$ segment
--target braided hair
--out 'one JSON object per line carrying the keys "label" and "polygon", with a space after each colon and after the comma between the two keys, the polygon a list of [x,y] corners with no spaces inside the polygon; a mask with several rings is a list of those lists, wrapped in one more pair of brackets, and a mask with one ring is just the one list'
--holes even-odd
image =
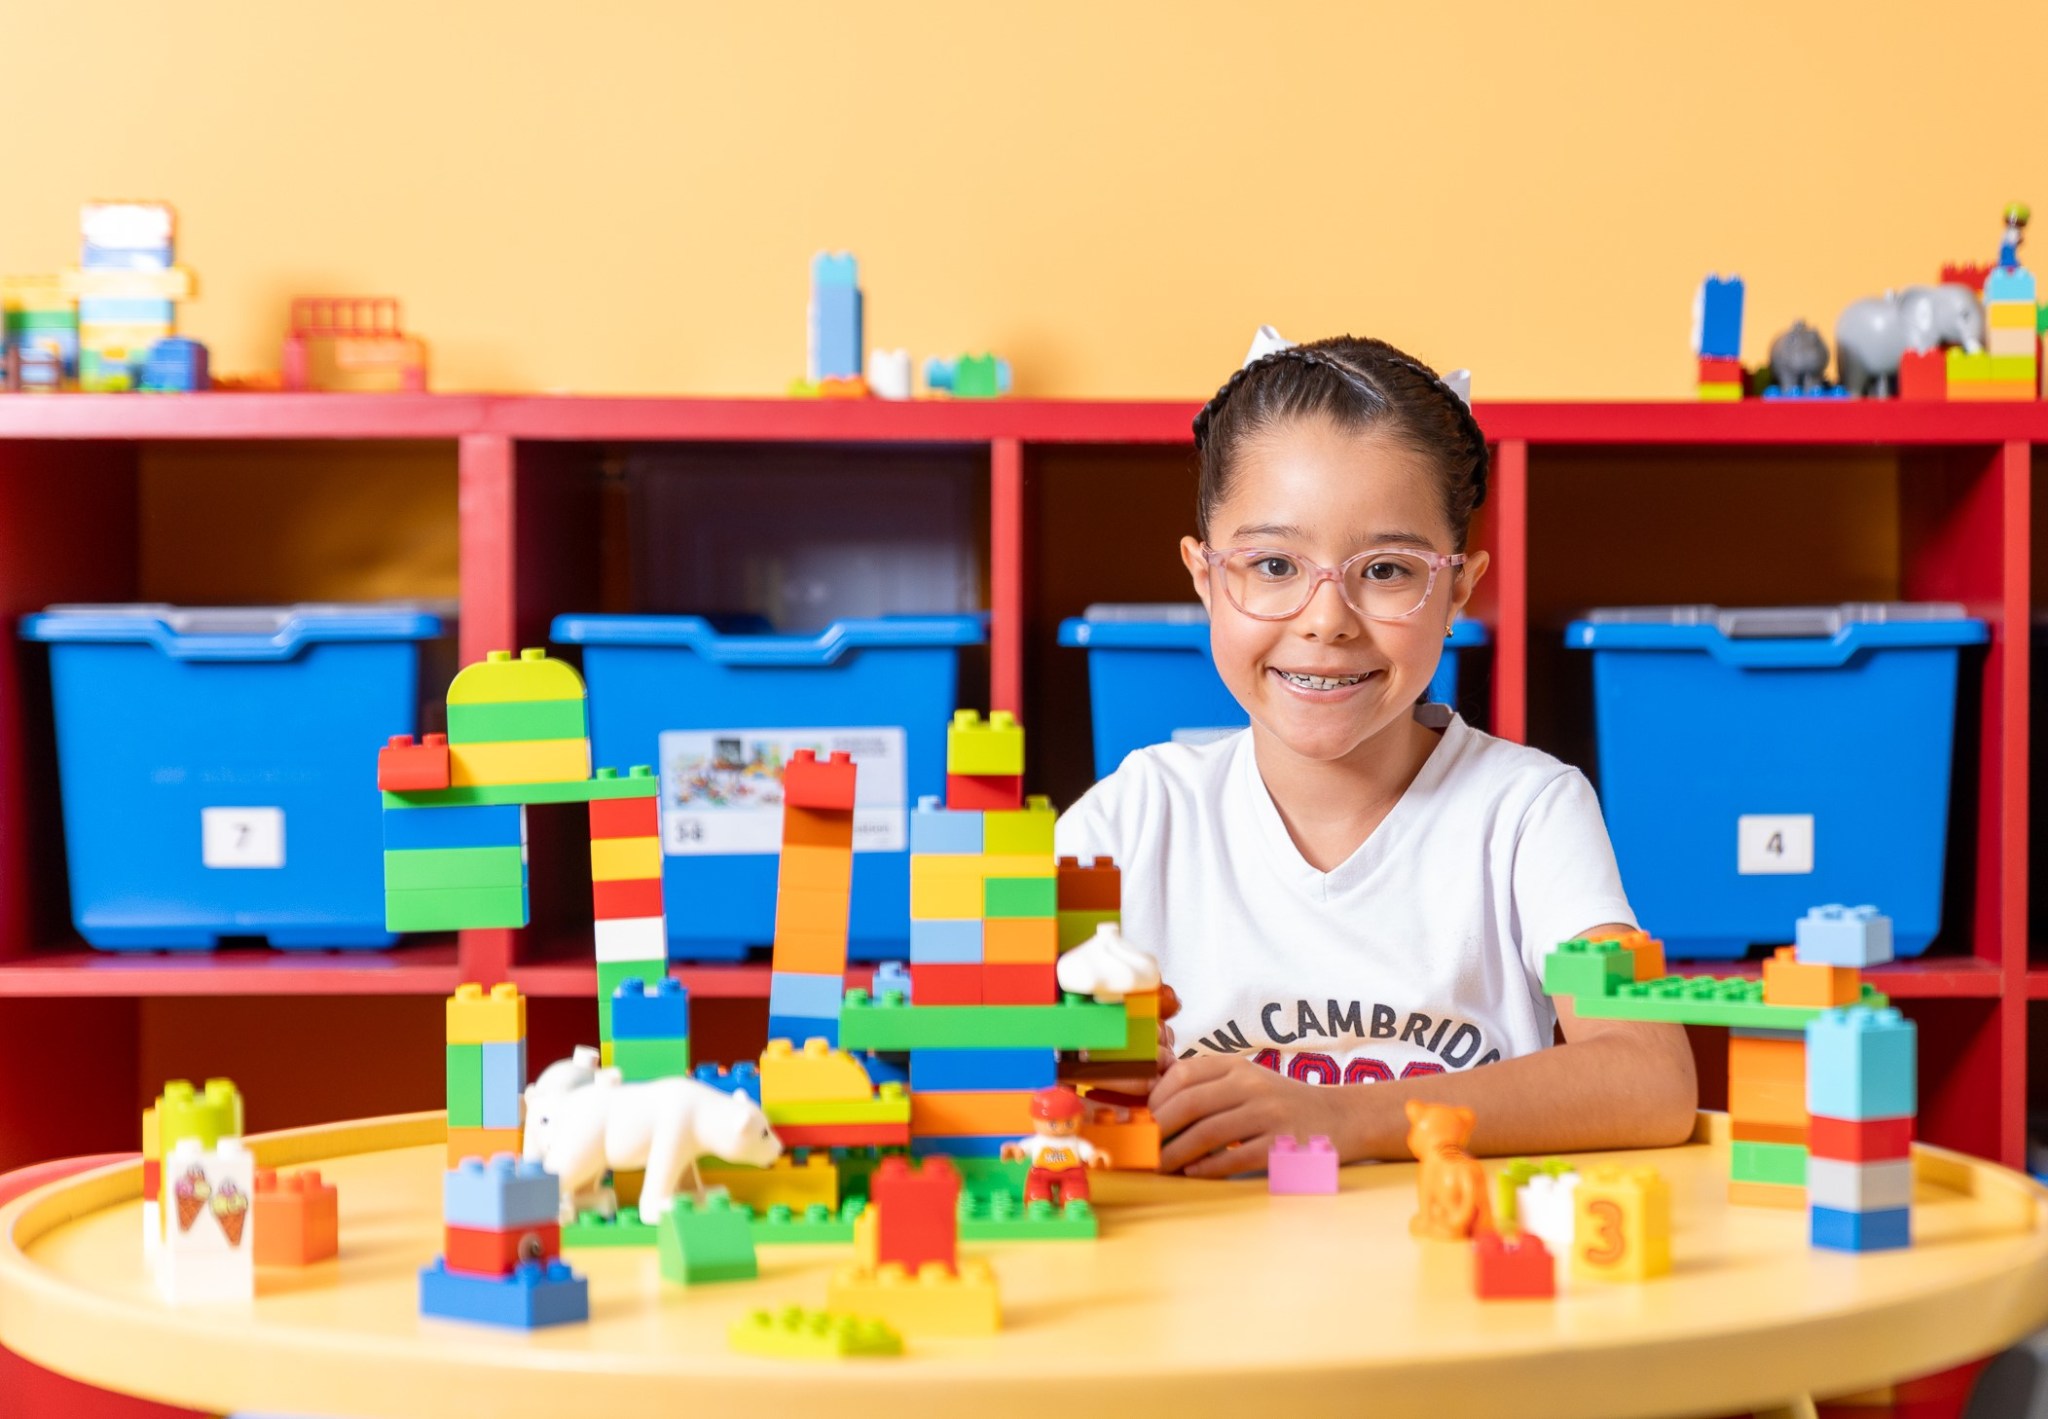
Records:
{"label": "braided hair", "polygon": [[1237,452],[1244,440],[1280,422],[1321,416],[1352,430],[1379,429],[1431,460],[1440,472],[1444,507],[1457,550],[1464,550],[1472,515],[1485,499],[1489,459],[1486,437],[1465,402],[1426,365],[1381,340],[1341,336],[1272,351],[1235,372],[1194,418],[1193,431],[1199,463],[1197,529],[1206,542],[1210,515],[1228,496]]}

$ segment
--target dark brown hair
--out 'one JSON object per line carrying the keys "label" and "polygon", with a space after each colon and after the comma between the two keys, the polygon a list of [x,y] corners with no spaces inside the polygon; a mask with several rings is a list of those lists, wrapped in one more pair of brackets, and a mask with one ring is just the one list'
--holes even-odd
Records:
{"label": "dark brown hair", "polygon": [[1322,416],[1351,431],[1379,430],[1430,461],[1438,472],[1443,505],[1457,551],[1464,550],[1472,515],[1485,499],[1489,454],[1485,437],[1465,401],[1426,365],[1381,340],[1340,336],[1274,351],[1240,368],[1197,414],[1192,427],[1199,461],[1197,531],[1207,541],[1210,516],[1229,494],[1238,452],[1244,441],[1285,422]]}

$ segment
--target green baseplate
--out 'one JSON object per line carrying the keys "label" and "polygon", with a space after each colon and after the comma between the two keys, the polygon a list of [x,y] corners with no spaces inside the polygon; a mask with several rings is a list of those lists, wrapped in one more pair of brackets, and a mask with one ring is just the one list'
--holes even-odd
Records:
{"label": "green baseplate", "polygon": [[[986,1158],[952,1158],[962,1177],[958,1237],[961,1242],[1091,1240],[1098,1236],[1097,1219],[1089,1203],[1077,1200],[1057,1209],[1045,1201],[1025,1205],[1021,1199],[1027,1164]],[[868,1178],[879,1158],[873,1152],[840,1160],[842,1201],[837,1210],[818,1204],[799,1211],[781,1204],[751,1215],[754,1245],[817,1244],[851,1244],[855,1220],[866,1207]],[[636,1209],[625,1206],[613,1220],[589,1210],[561,1229],[563,1247],[655,1247],[659,1228],[642,1224]]]}

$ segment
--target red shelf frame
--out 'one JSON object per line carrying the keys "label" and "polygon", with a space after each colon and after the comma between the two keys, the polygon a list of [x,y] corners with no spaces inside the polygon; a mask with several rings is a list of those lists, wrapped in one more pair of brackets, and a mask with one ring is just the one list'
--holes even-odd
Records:
{"label": "red shelf frame", "polygon": [[[451,442],[459,464],[462,654],[542,641],[553,613],[594,602],[594,572],[553,551],[554,542],[596,544],[594,500],[582,482],[596,447],[648,442],[963,446],[987,451],[991,707],[1023,707],[1034,537],[1027,489],[1034,449],[1078,445],[1170,451],[1188,447],[1195,402],[915,401],[219,394],[215,395],[0,397],[0,611],[15,615],[55,600],[128,599],[136,593],[135,448],[149,443],[203,440]],[[1899,963],[1872,974],[1884,989],[1953,1035],[1935,1108],[1990,1107],[1996,1121],[1957,1136],[2010,1163],[2024,1155],[2028,1001],[2048,999],[2048,967],[2029,969],[2027,875],[2033,447],[2048,443],[2048,404],[1748,403],[1491,403],[1475,407],[1496,448],[1485,544],[1495,557],[1486,592],[1493,635],[1493,731],[1520,739],[1529,729],[1531,506],[1542,499],[1546,455],[1578,448],[1896,449],[1900,484],[1900,584],[1905,595],[1959,600],[1993,627],[1972,731],[1978,752],[1969,801],[1976,873],[1956,894],[1970,953]],[[595,983],[559,922],[520,932],[472,932],[380,953],[307,957],[251,951],[139,958],[87,951],[49,918],[49,891],[19,849],[0,852],[0,1004],[37,998],[441,994],[461,979],[513,979],[535,996],[581,995]],[[54,772],[24,752],[33,734],[47,735],[31,660],[19,648],[0,660],[0,844],[53,826]],[[689,967],[674,972],[704,998],[757,999],[766,992],[765,966]],[[1720,975],[1747,968],[1700,963],[1690,969]]]}

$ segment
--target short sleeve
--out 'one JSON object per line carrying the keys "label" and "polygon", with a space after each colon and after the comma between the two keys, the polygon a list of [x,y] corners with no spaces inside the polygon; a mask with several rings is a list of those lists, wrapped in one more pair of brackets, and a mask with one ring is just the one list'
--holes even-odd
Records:
{"label": "short sleeve", "polygon": [[1622,885],[1616,860],[1596,795],[1583,774],[1574,769],[1558,775],[1534,798],[1523,818],[1516,845],[1513,873],[1514,914],[1519,948],[1532,980],[1540,981],[1545,958],[1558,943],[1608,923],[1634,925],[1635,919]]}
{"label": "short sleeve", "polygon": [[1116,822],[1119,787],[1113,775],[1094,786],[1058,818],[1055,828],[1055,855],[1085,860],[1101,857],[1122,860],[1121,845]]}

